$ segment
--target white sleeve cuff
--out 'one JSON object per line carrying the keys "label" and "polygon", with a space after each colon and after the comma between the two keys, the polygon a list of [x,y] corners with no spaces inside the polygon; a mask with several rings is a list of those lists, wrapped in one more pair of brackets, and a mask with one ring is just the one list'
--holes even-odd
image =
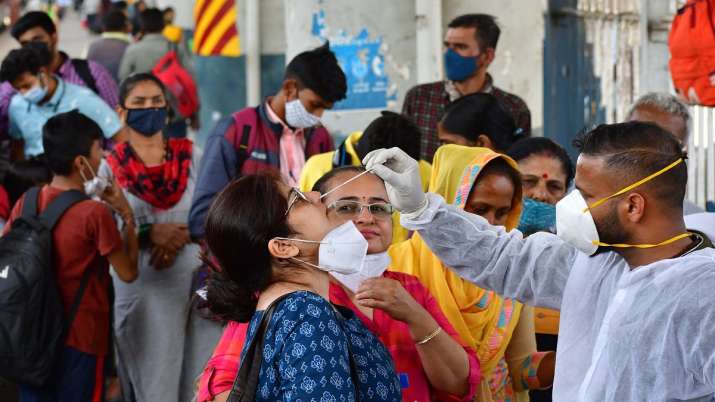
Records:
{"label": "white sleeve cuff", "polygon": [[432,193],[426,193],[426,207],[412,213],[401,214],[400,222],[402,226],[409,230],[418,230],[431,223],[439,209],[443,206],[446,205],[444,199],[439,195]]}

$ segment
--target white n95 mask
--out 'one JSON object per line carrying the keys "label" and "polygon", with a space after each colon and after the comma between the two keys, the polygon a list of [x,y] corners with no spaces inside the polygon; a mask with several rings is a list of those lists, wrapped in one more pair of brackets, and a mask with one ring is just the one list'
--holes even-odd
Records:
{"label": "white n95 mask", "polygon": [[600,246],[616,248],[636,248],[645,249],[658,247],[670,244],[679,240],[691,236],[688,232],[679,234],[661,242],[652,244],[612,244],[601,242],[598,233],[596,225],[590,210],[602,205],[611,199],[624,194],[648,182],[683,162],[681,157],[664,168],[626,187],[611,195],[601,199],[588,206],[580,191],[575,190],[561,200],[556,206],[556,217],[557,235],[567,242],[588,255],[593,255]]}
{"label": "white n95 mask", "polygon": [[556,204],[556,230],[559,237],[579,250],[588,255],[592,255],[597,251],[599,238],[598,231],[590,211],[586,202],[579,190],[574,190]]}
{"label": "white n95 mask", "polygon": [[391,259],[386,251],[378,254],[368,254],[363,265],[362,270],[356,273],[347,275],[334,272],[330,274],[339,282],[354,293],[356,293],[360,285],[367,279],[379,277],[386,271],[391,262]]}
{"label": "white n95 mask", "polygon": [[306,240],[302,239],[277,237],[276,239],[309,243],[319,243],[319,256],[317,265],[295,258],[295,260],[327,272],[345,274],[347,275],[357,273],[361,271],[366,257],[368,246],[368,242],[357,229],[351,220],[331,230],[321,241]]}

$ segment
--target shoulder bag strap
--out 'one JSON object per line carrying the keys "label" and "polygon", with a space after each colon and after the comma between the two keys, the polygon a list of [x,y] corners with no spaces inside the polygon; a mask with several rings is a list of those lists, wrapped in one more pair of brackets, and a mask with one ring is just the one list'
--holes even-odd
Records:
{"label": "shoulder bag strap", "polygon": [[345,319],[336,307],[331,303],[331,306],[338,322],[346,337],[346,343],[347,347],[350,370],[351,379],[353,383],[355,390],[355,402],[360,402],[360,390],[359,386],[360,382],[357,370],[357,365],[354,358],[351,345],[350,338],[342,323]]}
{"label": "shoulder bag strap", "polygon": [[243,359],[237,376],[227,399],[227,402],[250,402],[254,401],[257,389],[263,354],[262,354],[265,338],[266,329],[278,304],[291,294],[289,293],[278,298],[271,303],[265,311],[255,335]]}

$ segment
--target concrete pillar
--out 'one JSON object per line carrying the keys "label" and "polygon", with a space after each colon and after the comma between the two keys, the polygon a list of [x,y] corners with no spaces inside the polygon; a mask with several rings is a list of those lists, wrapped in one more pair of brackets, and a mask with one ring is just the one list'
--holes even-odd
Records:
{"label": "concrete pillar", "polygon": [[261,65],[260,16],[260,9],[259,0],[246,0],[246,18],[244,18],[246,25],[246,34],[243,42],[246,59],[246,64],[247,100],[249,104],[258,104],[261,100]]}
{"label": "concrete pillar", "polygon": [[417,75],[416,80],[418,84],[427,83],[437,81],[443,79],[443,64],[442,59],[443,49],[442,9],[443,5],[441,0],[416,0],[416,61]]}

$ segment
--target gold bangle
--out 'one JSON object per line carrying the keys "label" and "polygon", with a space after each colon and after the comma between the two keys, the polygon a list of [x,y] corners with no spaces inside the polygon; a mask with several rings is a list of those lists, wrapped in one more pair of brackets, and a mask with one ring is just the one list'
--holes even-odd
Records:
{"label": "gold bangle", "polygon": [[442,332],[442,330],[441,326],[438,326],[434,331],[421,340],[415,343],[417,346],[425,344],[432,340],[434,338]]}

